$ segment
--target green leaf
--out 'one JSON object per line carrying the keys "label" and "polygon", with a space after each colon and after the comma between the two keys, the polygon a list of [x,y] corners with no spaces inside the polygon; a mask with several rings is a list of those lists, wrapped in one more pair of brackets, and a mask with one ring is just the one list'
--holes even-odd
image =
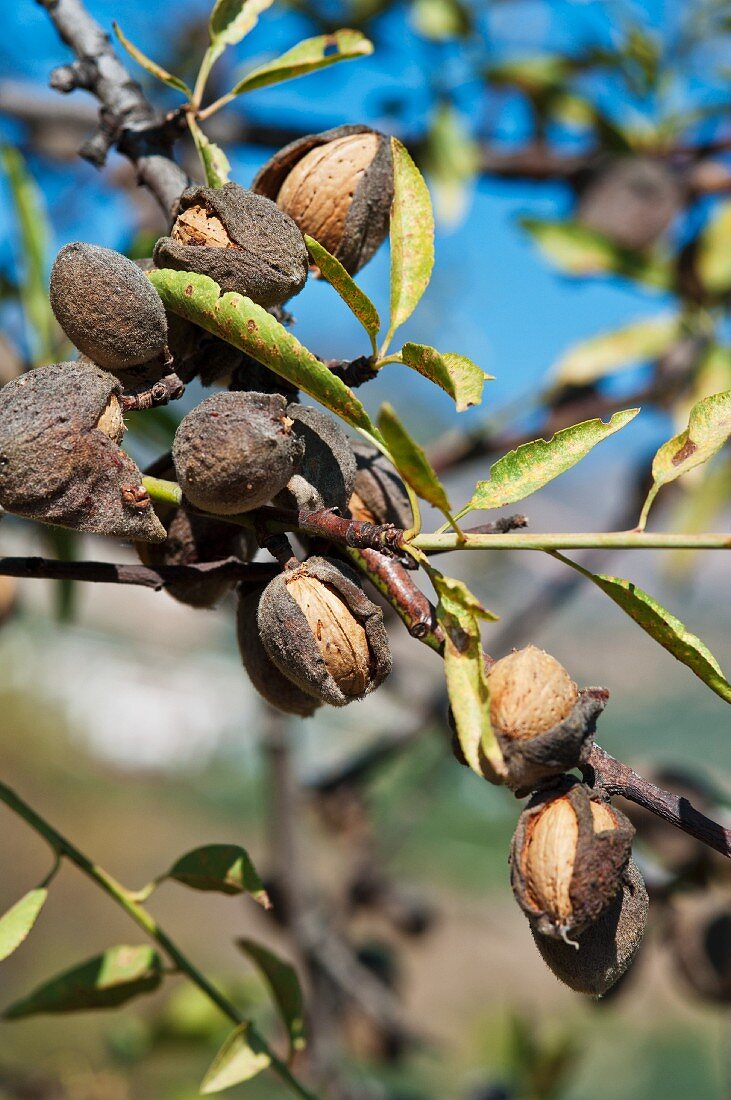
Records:
{"label": "green leaf", "polygon": [[251,31],[258,21],[258,16],[272,5],[273,0],[216,0],[209,19],[209,34],[211,42],[216,48],[216,56],[220,56],[226,46],[237,44]]}
{"label": "green leaf", "polygon": [[638,363],[654,360],[666,353],[678,339],[682,331],[681,318],[676,315],[664,315],[636,322],[610,332],[606,332],[576,344],[559,360],[554,369],[554,377],[557,383],[563,385],[584,385],[629,368]]}
{"label": "green leaf", "polygon": [[488,684],[480,635],[479,619],[494,621],[497,617],[484,608],[462,582],[445,576],[429,566],[428,573],[439,599],[436,611],[437,618],[445,633],[444,659],[447,688],[458,739],[466,760],[473,771],[484,778],[497,779],[501,773],[502,755],[491,727]]}
{"label": "green leaf", "polygon": [[375,354],[376,350],[375,340],[381,326],[379,315],[373,303],[354,281],[339,261],[311,236],[304,234],[305,242],[312,258],[325,278],[345,302],[369,335]]}
{"label": "green leaf", "polygon": [[383,403],[379,416],[379,427],[398,471],[419,496],[449,516],[451,507],[444,489],[422,448],[407,433],[390,404]]}
{"label": "green leaf", "polygon": [[490,479],[477,483],[473,497],[461,514],[472,509],[493,509],[517,502],[537,491],[582,460],[596,445],[630,423],[638,413],[638,408],[615,413],[606,424],[597,418],[558,431],[548,442],[542,439],[523,445],[499,459],[490,469]]}
{"label": "green leaf", "polygon": [[522,218],[519,223],[531,236],[546,257],[563,273],[578,276],[604,275],[611,272],[660,289],[671,289],[675,281],[670,261],[664,256],[654,253],[637,252],[621,247],[602,234],[578,223],[569,221],[555,221],[531,218]]}
{"label": "green leaf", "polygon": [[121,44],[134,60],[149,73],[168,86],[181,92],[188,97],[192,97],[192,91],[182,78],[170,73],[157,63],[149,58],[124,35],[118,23],[114,20],[112,24],[115,33]]}
{"label": "green leaf", "polygon": [[253,70],[234,86],[230,94],[234,96],[267,86],[280,83],[312,72],[342,61],[354,59],[371,54],[374,45],[359,31],[345,29],[305,40],[270,62]]}
{"label": "green leaf", "polygon": [[704,398],[691,408],[687,429],[677,435],[661,446],[654,457],[652,467],[653,485],[644,504],[639,523],[639,528],[644,528],[652,503],[661,487],[706,462],[721,450],[731,435],[731,390]]}
{"label": "green leaf", "polygon": [[297,973],[293,967],[279,958],[265,947],[248,938],[239,938],[236,945],[247,955],[260,971],[268,983],[288,1034],[290,1043],[290,1054],[303,1049],[306,1045],[304,1026],[304,1009],[302,993]]}
{"label": "green leaf", "polygon": [[731,287],[731,201],[724,201],[717,206],[711,219],[698,238],[695,268],[705,293],[715,297],[726,295]]}
{"label": "green leaf", "polygon": [[308,394],[353,427],[379,439],[379,434],[359,400],[350,389],[265,310],[247,298],[232,292],[221,294],[218,284],[207,276],[165,269],[149,273],[150,279],[160,295],[166,308],[194,323],[242,350]]}
{"label": "green leaf", "polygon": [[246,850],[237,845],[213,844],[194,849],[178,859],[166,876],[193,889],[204,891],[215,891],[230,895],[248,893],[265,908],[270,908],[269,898]]}
{"label": "green leaf", "polygon": [[590,579],[643,629],[678,660],[689,668],[718,695],[727,702],[731,703],[731,685],[725,677],[716,659],[701,640],[687,630],[683,623],[645,592],[630,581],[622,578],[591,573],[562,555],[555,555]]}
{"label": "green leaf", "polygon": [[7,178],[13,203],[19,241],[18,266],[24,272],[19,289],[28,339],[34,364],[54,361],[56,348],[56,323],[50,307],[47,290],[48,284],[46,261],[48,255],[51,230],[42,196],[34,181],[28,172],[21,154],[10,145],[1,145],[0,160]]}
{"label": "green leaf", "polygon": [[201,1083],[200,1092],[204,1095],[216,1093],[253,1078],[270,1065],[271,1059],[253,1033],[251,1023],[244,1023],[236,1028],[228,1037],[218,1052]]}
{"label": "green leaf", "polygon": [[0,961],[6,959],[23,943],[32,929],[48,895],[48,890],[44,888],[37,888],[29,892],[5,913],[0,919]]}
{"label": "green leaf", "polygon": [[387,344],[395,330],[411,316],[429,283],[434,262],[434,222],[430,196],[424,180],[406,149],[397,139],[391,138],[394,173],[394,195],[391,213],[390,236],[391,258],[390,325]]}
{"label": "green leaf", "polygon": [[162,960],[155,950],[148,946],[116,946],[95,957],[65,972],[39,987],[26,998],[11,1005],[3,1014],[6,1019],[17,1019],[41,1013],[56,1013],[116,1007],[141,994],[153,991],[159,986],[162,979]]}
{"label": "green leaf", "polygon": [[429,346],[407,342],[402,349],[401,356],[403,362],[439,386],[454,399],[458,413],[481,403],[484,380],[492,378],[486,374],[469,358],[455,353],[441,353]]}
{"label": "green leaf", "polygon": [[214,188],[222,187],[229,180],[230,164],[226,155],[220,147],[209,140],[200,128],[193,115],[189,112],[187,116],[188,125],[203,167],[208,186]]}

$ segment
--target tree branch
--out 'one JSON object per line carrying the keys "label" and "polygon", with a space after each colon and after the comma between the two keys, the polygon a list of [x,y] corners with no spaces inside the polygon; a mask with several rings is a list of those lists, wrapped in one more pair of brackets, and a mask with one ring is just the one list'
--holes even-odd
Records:
{"label": "tree branch", "polygon": [[119,59],[102,27],[90,16],[81,0],[36,0],[47,12],[62,40],[75,54],[75,61],[54,71],[50,85],[64,94],[81,87],[95,96],[101,104],[98,129],[82,146],[80,154],[98,167],[104,166],[108,151],[113,146],[134,163],[140,183],[150,189],[168,217],[188,181],[186,175],[173,159],[173,145],[180,131],[179,118],[159,119],[138,84],[131,77]]}
{"label": "tree branch", "polygon": [[659,787],[637,774],[628,766],[615,759],[598,745],[594,745],[588,757],[586,767],[590,782],[610,795],[622,797],[639,805],[727,857],[731,859],[731,831],[695,809],[687,799]]}
{"label": "tree branch", "polygon": [[278,572],[277,567],[266,563],[245,563],[234,557],[195,565],[175,565],[152,567],[142,565],[85,561],[62,561],[37,557],[9,557],[0,559],[0,575],[29,579],[46,579],[101,583],[112,583],[145,587],[158,591],[172,584],[197,583],[203,578],[233,581],[255,585],[265,583]]}

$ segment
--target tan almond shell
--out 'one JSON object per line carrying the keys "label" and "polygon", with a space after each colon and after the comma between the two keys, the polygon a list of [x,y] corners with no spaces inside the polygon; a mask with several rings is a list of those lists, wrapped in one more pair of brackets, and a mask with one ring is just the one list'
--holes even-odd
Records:
{"label": "tan almond shell", "polygon": [[495,662],[488,672],[488,685],[490,692],[490,719],[494,728],[499,728],[507,735],[516,740],[526,740],[557,725],[567,717],[578,699],[578,690],[565,668],[551,655],[532,644],[510,653]]}
{"label": "tan almond shell", "polygon": [[262,587],[247,593],[240,592],[237,610],[237,638],[243,665],[255,690],[271,705],[284,713],[306,717],[310,716],[320,707],[320,701],[302,690],[271,661],[261,641],[257,619]]}
{"label": "tan almond shell", "polygon": [[275,503],[282,507],[301,509],[336,508],[343,513],[346,509],[356,480],[356,465],[352,447],[344,431],[331,415],[313,407],[292,403],[287,407],[287,415],[292,422],[292,432],[301,439],[304,447],[304,454],[295,477],[277,497]]}
{"label": "tan almond shell", "polygon": [[[374,134],[378,140],[378,146],[368,167],[360,173],[351,198],[349,181],[342,180],[344,195],[351,201],[342,226],[339,243],[321,241],[352,275],[364,266],[380,246],[388,233],[391,205],[393,198],[393,165],[390,138],[363,125],[346,125],[298,139],[277,152],[261,169],[252,183],[253,190],[276,201],[282,190],[288,176],[299,162],[315,149],[358,135]],[[331,184],[324,172],[322,184],[331,193]],[[313,176],[313,188],[319,185],[318,177]]]}
{"label": "tan almond shell", "polygon": [[184,192],[178,204],[182,213],[191,207],[205,207],[222,223],[233,246],[227,247],[182,243],[172,235],[158,239],[153,256],[157,267],[198,272],[215,280],[223,292],[238,292],[264,307],[280,304],[300,292],[305,284],[308,271],[308,255],[302,234],[292,219],[267,198],[231,182],[220,188],[191,187]]}
{"label": "tan almond shell", "polygon": [[218,392],[206,398],[183,418],[176,431],[172,451],[178,482],[185,496],[194,506],[213,513],[223,515],[252,510],[270,501],[287,483],[297,469],[305,450],[302,441],[292,432],[285,399],[282,395],[238,392]]}
{"label": "tan almond shell", "polygon": [[646,928],[649,909],[649,899],[643,879],[634,861],[630,858],[623,873],[619,892],[601,916],[577,936],[575,943],[544,935],[531,923],[531,931],[539,953],[556,977],[574,991],[595,996],[603,996],[629,968],[638,953]]}
{"label": "tan almond shell", "polygon": [[[371,602],[362,590],[356,573],[343,563],[312,556],[295,569],[278,575],[266,587],[260,601],[258,618],[260,635],[267,654],[280,671],[303,690],[321,701],[336,706],[343,706],[365,696],[382,683],[391,671],[391,655],[381,609]],[[306,615],[289,590],[288,583],[301,577],[309,577],[334,591],[365,636],[370,661],[364,675],[358,655],[358,667],[353,670],[352,693],[343,691],[328,667]],[[354,642],[360,651],[362,639],[359,633]]]}
{"label": "tan almond shell", "polygon": [[[579,781],[568,779],[561,787],[535,795],[520,816],[511,847],[510,859],[512,888],[517,901],[531,922],[541,934],[565,940],[574,938],[599,917],[617,895],[630,854],[634,830],[627,817],[614,807],[606,807],[615,822],[615,828],[595,831],[596,822],[591,803],[602,800]],[[559,801],[571,809],[576,820],[576,829],[555,830],[544,836],[539,850],[531,853],[531,845],[536,824],[545,812],[553,813]],[[541,906],[532,887],[539,874],[547,884],[556,883],[556,898],[551,906]],[[563,903],[563,869],[566,869],[566,889],[569,905]],[[548,888],[543,891],[544,897],[551,892]]]}
{"label": "tan almond shell", "polygon": [[112,397],[120,394],[118,378],[87,361],[61,363],[37,368],[6,384],[0,391],[0,505],[8,511],[38,521],[83,532],[149,542],[161,542],[166,534],[149,501],[141,508],[133,503],[136,494],[144,498],[141,471],[117,443],[97,427]]}
{"label": "tan almond shell", "polygon": [[[115,250],[74,241],[60,249],[51,270],[49,294],[52,308],[58,322],[75,347],[104,369],[115,372],[156,359],[165,349],[168,335],[166,314],[160,297],[139,266]],[[158,376],[163,372],[161,360]]]}
{"label": "tan almond shell", "polygon": [[567,716],[555,726],[527,739],[515,739],[495,725],[494,730],[502,751],[506,770],[505,782],[519,797],[533,789],[542,781],[553,776],[557,776],[584,763],[592,747],[598,718],[606,707],[607,693],[604,688],[589,687],[579,690],[577,700]]}

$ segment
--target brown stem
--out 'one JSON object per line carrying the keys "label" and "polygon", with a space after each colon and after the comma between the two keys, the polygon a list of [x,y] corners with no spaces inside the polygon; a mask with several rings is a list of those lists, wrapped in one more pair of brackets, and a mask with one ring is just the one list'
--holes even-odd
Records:
{"label": "brown stem", "polygon": [[687,799],[659,787],[637,774],[627,765],[615,759],[598,745],[594,745],[588,757],[586,767],[590,782],[613,796],[621,796],[639,805],[727,857],[731,857],[731,831],[695,809]]}
{"label": "brown stem", "polygon": [[125,584],[146,587],[158,591],[172,584],[197,583],[203,578],[228,580],[255,585],[264,583],[276,574],[277,568],[264,563],[246,563],[232,557],[218,561],[191,565],[173,565],[152,567],[141,565],[85,561],[61,561],[36,557],[7,557],[0,559],[0,575],[29,579],[71,580],[84,582]]}

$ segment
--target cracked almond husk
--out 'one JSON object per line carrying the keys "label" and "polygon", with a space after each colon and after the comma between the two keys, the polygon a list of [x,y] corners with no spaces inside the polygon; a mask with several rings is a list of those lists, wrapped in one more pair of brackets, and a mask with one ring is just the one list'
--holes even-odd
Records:
{"label": "cracked almond husk", "polygon": [[5,510],[34,520],[79,531],[149,542],[161,542],[166,535],[142,484],[141,471],[119,445],[123,426],[119,404],[120,381],[93,364],[71,362],[38,367],[0,389],[0,504]]}
{"label": "cracked almond husk", "polygon": [[607,693],[603,689],[587,688],[579,691],[567,672],[555,658],[534,646],[528,646],[496,661],[488,673],[491,724],[501,748],[505,764],[505,783],[519,794],[528,792],[544,779],[561,774],[583,763],[591,748],[597,719],[606,705]]}
{"label": "cracked almond husk", "polygon": [[305,284],[308,271],[308,255],[301,232],[289,216],[266,197],[231,182],[218,189],[196,186],[186,189],[179,201],[179,212],[169,235],[158,240],[154,252],[154,261],[157,267],[196,272],[213,278],[223,292],[238,292],[264,307],[281,304],[301,291]]}
{"label": "cracked almond husk", "polygon": [[364,441],[356,441],[352,444],[357,468],[354,487],[349,503],[349,510],[353,519],[379,524],[390,523],[401,529],[408,529],[412,521],[411,505],[404,484],[389,461],[374,447]]}
{"label": "cracked almond husk", "polygon": [[575,943],[543,935],[531,924],[531,931],[539,953],[556,977],[574,991],[593,996],[601,996],[607,993],[631,966],[641,945],[647,924],[649,908],[648,894],[642,877],[634,861],[630,859],[623,873],[619,892],[602,915],[577,936]]}
{"label": "cracked almond husk", "polygon": [[634,829],[625,815],[593,793],[583,784],[567,778],[561,786],[535,795],[521,814],[511,846],[511,884],[517,901],[532,924],[540,934],[570,942],[602,914],[619,892],[630,855]]}
{"label": "cracked almond husk", "polygon": [[289,404],[286,414],[292,422],[292,431],[303,441],[304,453],[298,471],[274,502],[283,508],[310,510],[335,507],[341,512],[345,511],[355,483],[356,467],[353,450],[346,434],[332,416],[315,408],[298,404]]}
{"label": "cracked almond husk", "polygon": [[284,713],[305,717],[311,716],[321,704],[314,696],[301,690],[294,682],[282,673],[269,657],[261,641],[258,623],[259,602],[264,588],[258,588],[248,593],[240,592],[237,610],[237,638],[243,665],[255,690],[272,706]]}
{"label": "cracked almond husk", "polygon": [[102,368],[116,373],[152,361],[159,361],[158,378],[162,372],[168,336],[167,318],[161,299],[139,266],[115,250],[76,241],[63,247],[58,254],[52,268],[50,280],[50,302],[55,316],[62,329],[77,349]]}
{"label": "cracked almond husk", "polygon": [[252,184],[254,190],[272,199],[293,218],[303,232],[313,237],[335,257],[351,275],[364,266],[383,242],[388,233],[393,191],[393,164],[390,138],[363,125],[348,125],[301,138],[283,148],[260,170]]}
{"label": "cracked almond husk", "polygon": [[304,449],[302,441],[292,430],[292,421],[287,415],[287,401],[282,395],[245,392],[224,392],[211,395],[185,416],[176,430],[172,452],[178,482],[188,501],[202,510],[222,515],[248,511],[266,504],[285,486],[298,468]]}
{"label": "cracked almond husk", "polygon": [[312,557],[290,570],[285,570],[268,584],[260,600],[258,618],[260,635],[267,653],[279,670],[305,692],[326,703],[339,707],[362,698],[381,684],[391,671],[391,655],[382,612],[364,593],[354,572],[345,564],[318,557]]}

